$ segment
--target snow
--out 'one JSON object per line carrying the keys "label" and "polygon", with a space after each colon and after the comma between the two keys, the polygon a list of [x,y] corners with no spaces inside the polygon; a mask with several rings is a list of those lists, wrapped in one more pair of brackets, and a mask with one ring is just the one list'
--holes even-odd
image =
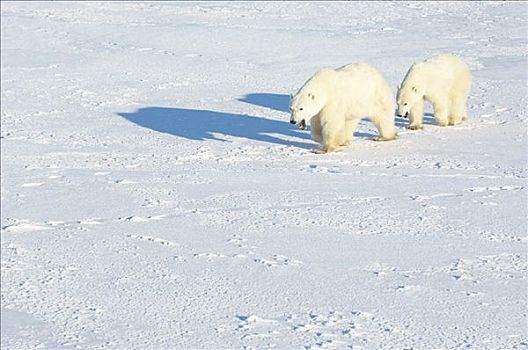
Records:
{"label": "snow", "polygon": [[[166,349],[259,348],[454,349],[527,349],[527,74],[527,3],[521,2],[54,2],[3,2],[1,10],[1,166],[1,255],[2,349]],[[459,54],[471,67],[474,77],[467,121],[457,127],[437,128],[429,108],[424,131],[406,131],[407,120],[397,119],[399,139],[381,144],[369,140],[377,133],[371,122],[362,121],[353,144],[344,151],[323,155],[312,155],[309,134],[288,123],[288,98],[318,69],[365,61],[380,69],[394,90],[414,61],[444,52]]]}

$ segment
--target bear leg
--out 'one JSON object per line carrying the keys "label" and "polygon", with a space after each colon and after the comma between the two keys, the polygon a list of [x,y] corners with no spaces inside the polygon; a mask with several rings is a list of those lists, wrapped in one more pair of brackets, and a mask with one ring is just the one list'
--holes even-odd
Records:
{"label": "bear leg", "polygon": [[325,121],[321,122],[322,131],[321,132],[323,140],[323,145],[320,149],[315,149],[313,152],[317,154],[329,153],[339,148],[341,136],[344,130],[344,118],[341,119]]}
{"label": "bear leg", "polygon": [[459,124],[464,120],[466,119],[466,99],[464,98],[454,98],[452,102],[452,106],[448,119],[448,124],[451,125],[455,125]]}
{"label": "bear leg", "polygon": [[353,119],[348,119],[345,121],[344,138],[343,136],[344,142],[341,144],[345,146],[350,144],[353,140],[353,135],[356,130],[359,123],[361,119],[359,118],[351,118]]}
{"label": "bear leg", "polygon": [[371,119],[377,128],[380,135],[371,139],[374,141],[388,141],[396,139],[396,134],[394,122],[394,116],[392,112],[388,113],[385,113],[379,116],[374,117]]}
{"label": "bear leg", "polygon": [[423,122],[424,108],[424,104],[423,100],[415,104],[411,109],[409,114],[410,124],[405,128],[412,130],[416,130],[421,129],[423,128],[422,124]]}
{"label": "bear leg", "polygon": [[319,115],[317,115],[311,119],[310,124],[310,128],[311,136],[312,140],[313,140],[318,143],[322,143],[323,139],[321,131],[322,129]]}
{"label": "bear leg", "polygon": [[435,118],[438,126],[444,127],[448,125],[448,109],[445,103],[438,102],[434,103],[433,102],[434,116]]}

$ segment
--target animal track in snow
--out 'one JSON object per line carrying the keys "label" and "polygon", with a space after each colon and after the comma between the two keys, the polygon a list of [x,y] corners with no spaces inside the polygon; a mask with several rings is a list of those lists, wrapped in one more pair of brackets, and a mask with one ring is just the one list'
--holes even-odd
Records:
{"label": "animal track in snow", "polygon": [[113,181],[117,184],[136,184],[137,182],[125,179],[121,179]]}
{"label": "animal track in snow", "polygon": [[228,256],[223,254],[217,253],[195,253],[191,256],[194,258],[205,258],[208,260],[212,260],[218,258],[227,258]]}
{"label": "animal track in snow", "polygon": [[450,197],[461,196],[460,194],[450,193],[438,193],[440,194],[430,195],[416,195],[410,196],[411,199],[417,201],[417,202],[421,202],[429,200],[436,198],[445,197]]}
{"label": "animal track in snow", "polygon": [[297,266],[302,264],[302,262],[298,260],[290,259],[284,256],[280,255],[274,255],[270,258],[257,258],[253,260],[256,262],[262,264],[268,267],[286,266],[289,265],[293,266]]}
{"label": "animal track in snow", "polygon": [[247,239],[240,237],[236,235],[233,235],[233,238],[229,239],[228,240],[229,243],[233,244],[239,248],[243,248],[247,247],[243,242],[247,241]]}
{"label": "animal track in snow", "polygon": [[324,313],[289,314],[274,318],[266,318],[255,315],[236,315],[237,324],[233,331],[243,334],[239,337],[246,344],[250,344],[256,347],[265,347],[263,342],[271,342],[280,348],[281,340],[286,339],[288,345],[284,347],[291,347],[292,340],[306,349],[326,347],[337,349],[345,348],[350,349],[357,345],[366,344],[377,333],[385,334],[389,333],[393,334],[402,333],[398,326],[379,320],[371,314],[366,312],[347,312],[331,311]]}
{"label": "animal track in snow", "polygon": [[262,318],[255,315],[237,315],[236,318],[243,322],[241,322],[236,329],[239,330],[243,329],[244,331],[252,327],[250,326],[255,326],[261,324],[275,324],[279,322],[276,320]]}
{"label": "animal track in snow", "polygon": [[475,187],[464,189],[464,191],[472,192],[477,193],[489,191],[512,191],[521,190],[525,187],[521,186],[493,186],[491,187]]}
{"label": "animal track in snow", "polygon": [[461,258],[456,260],[447,270],[456,281],[462,281],[466,280],[475,283],[480,283],[480,277],[492,275],[498,280],[510,279],[524,275],[528,269],[526,261],[519,254],[503,253],[503,254],[484,256],[479,256],[474,259],[465,259]]}
{"label": "animal track in snow", "polygon": [[488,231],[480,233],[479,237],[486,240],[494,242],[524,242],[528,241],[528,237],[524,236],[524,237],[509,233],[487,232]]}
{"label": "animal track in snow", "polygon": [[310,164],[307,169],[309,171],[312,173],[324,173],[337,174],[341,174],[341,169],[337,166],[330,167],[319,166],[314,164]]}
{"label": "animal track in snow", "polygon": [[147,216],[149,217],[134,216],[122,217],[118,218],[119,221],[136,222],[146,222],[154,220],[161,220],[165,218],[167,216],[165,215],[159,215],[155,216]]}
{"label": "animal track in snow", "polygon": [[423,289],[422,288],[422,287],[418,285],[399,285],[394,289],[398,291],[417,292]]}
{"label": "animal track in snow", "polygon": [[144,241],[147,241],[160,244],[164,246],[179,246],[179,244],[163,239],[155,237],[142,235],[127,234],[127,237],[136,239]]}

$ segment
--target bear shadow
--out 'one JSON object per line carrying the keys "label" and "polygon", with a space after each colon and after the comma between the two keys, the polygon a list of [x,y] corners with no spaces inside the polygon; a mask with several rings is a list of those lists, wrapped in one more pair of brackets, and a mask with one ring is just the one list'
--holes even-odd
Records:
{"label": "bear shadow", "polygon": [[[236,99],[239,101],[255,105],[272,109],[278,111],[289,113],[290,96],[285,94],[267,93],[251,93],[245,95],[241,98]],[[409,123],[409,118],[398,117],[396,108],[394,112],[395,120],[395,125],[398,127],[406,127]],[[423,124],[428,125],[436,125],[433,113],[425,112],[423,119]],[[363,137],[372,137],[377,135],[368,133],[355,131],[354,136]],[[368,118],[362,118],[362,125],[366,121],[368,121]]]}
{"label": "bear shadow", "polygon": [[257,141],[283,145],[291,145],[302,148],[313,148],[315,144],[282,139],[280,135],[285,136],[310,140],[309,134],[286,122],[252,116],[206,110],[166,107],[145,107],[131,113],[119,112],[118,115],[138,125],[155,131],[189,139],[202,141],[206,140],[229,141],[224,136],[238,137]]}
{"label": "bear shadow", "polygon": [[290,97],[289,95],[272,93],[251,93],[245,95],[241,98],[236,99],[239,101],[255,105],[268,108],[279,111],[289,113]]}
{"label": "bear shadow", "polygon": [[[267,93],[251,93],[245,95],[241,98],[236,99],[239,101],[255,105],[272,109],[277,111],[289,113],[290,109],[289,110],[291,96],[285,94]],[[376,133],[372,133],[360,131],[355,130],[354,135],[356,137],[369,139],[378,135]],[[367,118],[363,118],[361,124],[364,124],[365,120],[369,120]]]}
{"label": "bear shadow", "polygon": [[[397,110],[395,110],[395,126],[400,128],[404,128],[410,124],[410,122],[409,118],[402,117],[398,117]],[[436,121],[433,113],[430,113],[426,112],[425,114],[424,112],[423,123],[425,125],[436,125]]]}

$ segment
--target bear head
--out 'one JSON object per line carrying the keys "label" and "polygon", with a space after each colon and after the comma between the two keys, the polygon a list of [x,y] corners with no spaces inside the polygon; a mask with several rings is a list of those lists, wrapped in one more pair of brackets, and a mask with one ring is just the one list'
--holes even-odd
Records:
{"label": "bear head", "polygon": [[418,102],[422,99],[424,94],[417,87],[410,84],[406,84],[398,87],[397,99],[398,111],[398,116],[403,117],[407,117],[412,107]]}
{"label": "bear head", "polygon": [[306,125],[311,119],[313,117],[319,113],[322,108],[320,99],[314,93],[310,92],[302,92],[294,96],[291,101],[290,110],[291,114],[290,121],[291,124],[297,124],[301,129],[305,129]]}

